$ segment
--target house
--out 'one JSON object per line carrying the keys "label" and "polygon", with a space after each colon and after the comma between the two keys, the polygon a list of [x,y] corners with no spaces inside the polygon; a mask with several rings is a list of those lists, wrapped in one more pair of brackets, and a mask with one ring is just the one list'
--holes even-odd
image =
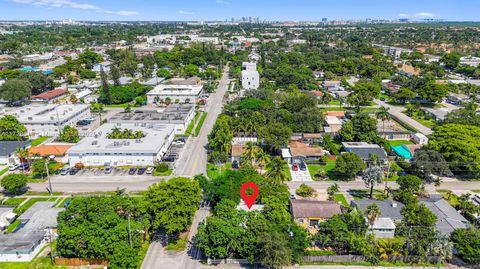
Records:
{"label": "house", "polygon": [[45,105],[31,105],[19,108],[9,113],[14,116],[27,128],[27,132],[30,137],[47,136],[57,136],[65,126],[75,126],[78,121],[90,117],[90,106],[86,104],[70,104],[66,105],[50,104]]}
{"label": "house", "polygon": [[430,115],[434,120],[441,121],[445,120],[447,114],[459,108],[446,107],[442,107],[440,108],[426,108],[424,109],[426,112],[430,114]]}
{"label": "house", "polygon": [[398,72],[401,74],[405,75],[409,77],[414,76],[419,76],[420,74],[420,69],[416,68],[413,67],[413,66],[406,64],[401,64],[399,68],[398,66]]}
{"label": "house", "polygon": [[139,83],[145,86],[152,86],[154,87],[158,85],[164,81],[166,79],[164,78],[156,77],[152,77],[152,78],[146,81],[142,81]]}
{"label": "house", "polygon": [[391,200],[382,200],[384,201],[369,199],[365,199],[361,200],[352,200],[350,204],[353,208],[357,210],[364,211],[368,208],[369,205],[373,204],[377,204],[379,208],[381,213],[379,217],[384,218],[388,218],[396,222],[400,222],[402,219],[401,209],[402,211],[404,204],[400,202]]}
{"label": "house", "polygon": [[428,144],[428,139],[424,134],[420,133],[416,133],[412,135],[412,141],[417,144],[424,145]]}
{"label": "house", "polygon": [[245,151],[244,146],[240,144],[235,144],[237,145],[232,145],[231,154],[231,159],[232,163],[235,161],[240,162],[241,157]]}
{"label": "house", "polygon": [[[126,85],[130,84],[133,80],[133,78],[129,77],[128,77],[123,76],[118,79],[119,84],[123,86]],[[114,84],[114,81],[113,80],[109,80],[108,83],[110,84]]]}
{"label": "house", "polygon": [[47,103],[60,98],[66,95],[67,95],[68,92],[66,90],[62,89],[53,89],[55,90],[50,90],[37,95],[31,97],[31,102],[42,103]]}
{"label": "house", "polygon": [[120,112],[112,116],[109,120],[110,123],[130,123],[139,126],[169,125],[173,126],[176,134],[184,134],[189,125],[195,117],[195,104],[172,104],[165,108],[153,109],[137,109],[132,113]]}
{"label": "house", "polygon": [[[160,161],[167,151],[174,139],[175,134],[173,125],[158,124],[112,123],[102,124],[91,136],[85,137],[78,143],[70,148],[67,152],[69,165],[73,166],[78,163],[82,163],[86,166],[150,166]],[[139,132],[143,133],[143,137],[139,138],[123,139],[108,138],[108,134],[112,132],[115,128],[121,131],[129,130],[133,133]]]}
{"label": "house", "polygon": [[473,67],[478,67],[480,64],[480,57],[469,56],[467,57],[461,57],[460,60],[459,64],[462,65],[467,65]]}
{"label": "house", "polygon": [[[394,222],[389,218],[380,217],[375,219],[373,225],[369,225],[369,229],[367,230],[367,234],[374,234],[376,238],[394,238],[395,234],[395,231],[396,227]],[[367,218],[366,221],[368,222]]]}
{"label": "house", "polygon": [[147,93],[147,103],[150,104],[166,103],[168,100],[172,103],[195,103],[200,97],[203,93],[203,85],[199,84],[191,85],[159,84],[154,89]]}
{"label": "house", "polygon": [[14,233],[7,234],[0,236],[0,262],[30,262],[55,236],[55,230],[57,227],[57,217],[59,213],[65,209],[61,208],[54,208],[54,202],[36,202],[18,218],[22,222]]}
{"label": "house", "polygon": [[466,95],[462,93],[449,93],[446,98],[446,101],[451,104],[458,106],[462,105],[462,103],[465,103],[470,101],[470,98]]}
{"label": "house", "polygon": [[400,90],[401,86],[394,84],[390,82],[385,82],[387,83],[383,83],[382,86],[383,89],[388,91],[390,94],[394,94],[398,92]]}
{"label": "house", "polygon": [[340,130],[341,129],[344,122],[339,117],[333,116],[326,116],[325,119],[326,125],[324,128],[325,133],[336,135]]}
{"label": "house", "polygon": [[16,150],[19,148],[23,149],[27,149],[30,145],[31,141],[29,140],[25,140],[27,141],[0,141],[0,164],[5,165],[15,164],[20,162],[20,161],[16,155]]}
{"label": "house", "polygon": [[304,143],[300,141],[293,140],[288,142],[288,148],[290,151],[291,159],[291,163],[300,163],[309,160],[313,160],[317,161],[320,157],[325,155],[323,148],[317,147],[311,147]]}
{"label": "house", "polygon": [[308,92],[308,93],[317,98],[320,99],[325,95],[325,93],[321,91],[317,90],[312,90]]}
{"label": "house", "polygon": [[341,81],[331,81],[327,80],[323,82],[323,85],[324,89],[330,92],[334,91],[338,91],[342,90],[341,87]]}
{"label": "house", "polygon": [[319,223],[332,217],[337,214],[341,214],[341,209],[339,204],[333,201],[326,201],[310,200],[296,199],[294,200],[290,200],[290,210],[293,218],[295,222],[301,226],[306,229],[318,229]]}
{"label": "house", "polygon": [[85,90],[78,92],[75,95],[77,99],[77,100],[84,101],[82,102],[88,104],[93,102],[97,102],[99,96],[94,94],[93,93],[90,89],[85,89]]}
{"label": "house", "polygon": [[322,78],[324,76],[324,72],[322,71],[316,70],[314,71],[313,72],[314,78],[319,79],[317,78]]}
{"label": "house", "polygon": [[257,53],[254,51],[252,51],[248,56],[249,61],[252,62],[257,62],[261,59],[261,55]]}
{"label": "house", "polygon": [[321,133],[303,133],[302,136],[302,142],[303,142],[310,146],[314,145],[318,145],[322,143],[323,143],[323,139]]}
{"label": "house", "polygon": [[368,160],[369,159],[371,155],[377,155],[380,161],[386,161],[388,158],[386,153],[385,150],[378,145],[376,144],[370,144],[366,142],[342,142],[343,147],[345,151],[350,153],[354,153],[364,160]]}
{"label": "house", "polygon": [[64,157],[65,157],[67,152],[73,145],[74,144],[60,143],[53,143],[49,144],[44,144],[37,146],[28,148],[28,153],[32,156],[37,155],[43,157],[53,157],[57,159],[57,161],[61,162]]}
{"label": "house", "polygon": [[468,221],[454,208],[445,200],[439,195],[431,195],[430,198],[424,198],[419,200],[419,203],[423,204],[431,211],[437,216],[437,220],[436,225],[437,230],[447,235],[451,234],[454,230],[459,229],[464,229],[468,227]]}
{"label": "house", "polygon": [[242,88],[243,88],[247,90],[258,89],[260,86],[260,77],[259,73],[256,68],[256,63],[250,62],[246,62],[242,63],[242,69],[241,74]]}
{"label": "house", "polygon": [[102,71],[102,70],[107,73],[110,72],[111,63],[107,61],[106,62],[94,64],[92,69],[90,70],[97,73],[98,73]]}

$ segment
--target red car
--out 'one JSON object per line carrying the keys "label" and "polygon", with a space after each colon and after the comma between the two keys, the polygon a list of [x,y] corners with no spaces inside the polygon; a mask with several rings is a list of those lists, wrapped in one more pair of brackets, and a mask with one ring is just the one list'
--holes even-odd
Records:
{"label": "red car", "polygon": [[294,171],[298,171],[299,169],[299,165],[295,163],[294,165],[293,163],[292,170]]}

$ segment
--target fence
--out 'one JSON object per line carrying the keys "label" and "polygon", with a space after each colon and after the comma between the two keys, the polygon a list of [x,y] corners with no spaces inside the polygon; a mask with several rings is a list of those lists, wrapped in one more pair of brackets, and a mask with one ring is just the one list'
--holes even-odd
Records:
{"label": "fence", "polygon": [[92,259],[72,258],[60,258],[56,257],[55,260],[55,264],[61,266],[85,266],[89,265],[98,266],[103,266],[108,265],[108,261],[107,260],[97,259]]}
{"label": "fence", "polygon": [[314,263],[315,262],[365,262],[366,260],[364,256],[358,255],[325,255],[321,256],[304,256],[303,259],[304,262]]}

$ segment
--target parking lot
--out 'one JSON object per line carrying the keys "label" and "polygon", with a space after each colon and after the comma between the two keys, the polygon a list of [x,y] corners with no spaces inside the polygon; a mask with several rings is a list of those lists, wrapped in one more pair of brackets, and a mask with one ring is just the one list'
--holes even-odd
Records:
{"label": "parking lot", "polygon": [[297,182],[313,181],[308,170],[309,169],[303,170],[298,169],[297,171],[293,171],[292,165],[289,165],[292,181]]}

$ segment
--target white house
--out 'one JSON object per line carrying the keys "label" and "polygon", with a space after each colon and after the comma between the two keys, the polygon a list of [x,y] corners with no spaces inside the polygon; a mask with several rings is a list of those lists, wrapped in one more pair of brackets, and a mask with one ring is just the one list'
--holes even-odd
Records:
{"label": "white house", "polygon": [[254,89],[258,89],[260,86],[260,78],[259,73],[256,68],[256,63],[250,62],[244,62],[242,65],[241,77],[242,83],[242,87],[245,89],[249,90]]}
{"label": "white house", "polygon": [[[81,163],[87,166],[150,166],[161,160],[161,159],[167,151],[174,138],[175,133],[173,125],[157,124],[114,123],[108,123],[101,126],[90,136],[83,138],[79,143],[72,147],[67,152],[69,165],[73,166],[77,163]],[[137,139],[116,139],[108,138],[108,134],[115,128],[122,130],[128,129],[134,133],[140,130],[145,136]]]}
{"label": "white house", "polygon": [[163,84],[159,84],[154,89],[147,93],[147,103],[150,104],[165,102],[168,98],[171,103],[195,103],[199,99],[203,92],[203,85],[183,85]]}
{"label": "white house", "polygon": [[394,223],[391,218],[387,218],[382,217],[375,219],[375,220],[372,226],[368,225],[370,226],[367,233],[369,234],[373,233],[374,234],[376,238],[393,238],[394,236],[396,227]]}
{"label": "white house", "polygon": [[424,145],[428,144],[428,139],[424,134],[420,133],[416,133],[412,135],[412,139],[414,143],[422,145]]}
{"label": "white house", "polygon": [[462,65],[468,65],[474,67],[478,67],[480,64],[480,57],[469,56],[467,57],[461,57],[460,60],[459,64]]}
{"label": "white house", "polygon": [[47,136],[56,136],[66,125],[75,126],[78,121],[90,117],[90,107],[86,104],[66,105],[50,104],[45,105],[31,105],[19,108],[8,114],[15,116],[27,129],[27,132],[30,137]]}

